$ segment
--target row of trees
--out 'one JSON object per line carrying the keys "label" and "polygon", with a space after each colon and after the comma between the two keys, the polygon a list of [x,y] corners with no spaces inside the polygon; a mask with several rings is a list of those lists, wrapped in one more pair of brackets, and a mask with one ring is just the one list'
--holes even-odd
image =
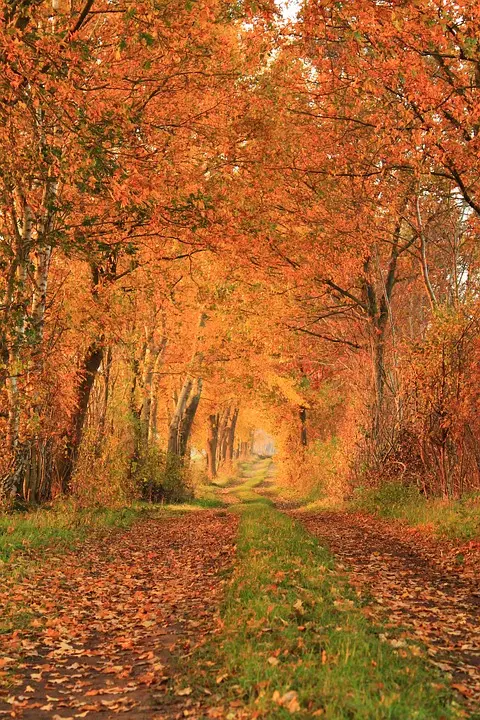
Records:
{"label": "row of trees", "polygon": [[2,275],[1,374],[3,411],[2,494],[7,498],[21,495],[30,500],[49,498],[52,482],[68,493],[92,410],[92,397],[103,375],[103,399],[96,404],[99,448],[106,433],[111,387],[120,372],[134,434],[132,463],[157,435],[158,386],[169,345],[174,345],[176,368],[175,406],[168,424],[168,454],[184,457],[202,389],[201,367],[205,360],[199,346],[206,315],[193,306],[203,306],[201,278],[193,278],[195,257],[214,252],[219,231],[209,217],[219,183],[214,174],[221,157],[222,135],[233,86],[242,64],[235,12],[215,0],[197,6],[79,2],[8,2],[4,4],[0,44],[3,69],[0,85],[2,120],[0,243]]}
{"label": "row of trees", "polygon": [[4,71],[0,80],[1,143],[0,160],[0,359],[2,458],[0,472],[3,499],[48,500],[54,488],[67,492],[88,476],[99,494],[140,486],[149,498],[161,497],[168,479],[183,473],[193,444],[204,449],[210,478],[248,442],[254,417],[246,408],[263,408],[263,425],[276,429],[285,452],[334,441],[345,481],[394,477],[418,484],[424,492],[453,496],[480,487],[480,428],[478,422],[479,252],[478,143],[479,17],[473,2],[374,3],[354,0],[332,6],[320,0],[306,0],[292,23],[282,21],[276,8],[211,0],[187,3],[22,2],[4,3],[0,47]]}

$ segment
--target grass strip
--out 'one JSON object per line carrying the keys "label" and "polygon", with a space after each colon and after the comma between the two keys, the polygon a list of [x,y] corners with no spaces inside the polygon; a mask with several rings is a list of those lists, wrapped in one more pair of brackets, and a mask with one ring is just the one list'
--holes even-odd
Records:
{"label": "grass strip", "polygon": [[380,628],[372,625],[364,615],[356,597],[343,576],[336,572],[331,554],[325,549],[297,523],[263,502],[242,506],[238,545],[238,560],[223,609],[223,632],[208,650],[207,666],[213,662],[219,675],[211,688],[214,702],[223,704],[224,717],[281,719],[294,717],[303,720],[320,717],[330,720],[348,719],[443,720],[466,716],[437,672],[424,662],[419,647],[403,640],[387,639]]}

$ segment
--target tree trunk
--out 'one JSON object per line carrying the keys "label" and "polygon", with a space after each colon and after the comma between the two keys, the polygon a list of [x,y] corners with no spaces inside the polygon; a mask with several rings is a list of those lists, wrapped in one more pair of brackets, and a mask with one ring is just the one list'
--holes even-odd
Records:
{"label": "tree trunk", "polygon": [[143,363],[142,384],[142,404],[140,412],[140,426],[139,430],[142,444],[146,445],[148,440],[148,428],[150,423],[151,405],[151,392],[156,350],[153,337],[154,330],[149,333],[147,333]]}
{"label": "tree trunk", "polygon": [[141,433],[142,440],[144,444],[148,444],[151,438],[152,420],[152,414],[155,406],[156,413],[156,390],[157,380],[155,376],[162,361],[166,345],[166,338],[163,338],[159,345],[155,343],[152,331],[147,337],[144,360],[144,367],[142,379],[142,391],[143,395],[140,415]]}
{"label": "tree trunk", "polygon": [[2,479],[0,494],[1,500],[11,504],[20,493],[27,466],[28,450],[21,443],[20,430],[22,395],[19,380],[24,371],[23,352],[26,341],[26,326],[28,301],[25,290],[28,274],[27,270],[29,250],[32,243],[33,219],[31,211],[25,199],[18,197],[17,217],[22,218],[22,222],[18,221],[15,228],[14,255],[11,261],[7,279],[7,287],[5,295],[4,322],[6,328],[4,354],[7,358],[6,379],[7,403],[6,447],[10,460],[9,470]]}
{"label": "tree trunk", "polygon": [[110,377],[112,361],[112,348],[109,346],[105,357],[103,361],[103,376],[104,384],[101,402],[100,414],[98,424],[98,430],[95,449],[95,453],[96,457],[100,457],[105,439],[106,433],[106,423],[110,390]]}
{"label": "tree trunk", "polygon": [[184,382],[183,386],[178,396],[175,409],[170,422],[168,444],[168,455],[180,455],[180,444],[179,440],[180,432],[180,426],[185,413],[186,406],[193,386],[193,378],[187,377]]}
{"label": "tree trunk", "polygon": [[209,433],[207,441],[207,472],[210,480],[214,479],[217,475],[217,465],[216,461],[217,455],[218,435],[219,423],[219,414],[211,414],[209,417]]}
{"label": "tree trunk", "polygon": [[74,413],[71,420],[64,454],[59,463],[59,474],[62,491],[66,494],[70,493],[72,476],[78,456],[83,433],[88,404],[96,376],[104,356],[104,347],[95,340],[87,350],[79,373],[80,379],[77,391],[77,399]]}
{"label": "tree trunk", "polygon": [[220,414],[220,424],[218,436],[219,439],[217,449],[217,467],[224,463],[226,457],[228,441],[228,432],[230,413],[230,408],[228,408]]}
{"label": "tree trunk", "polygon": [[307,430],[306,421],[307,423],[307,409],[303,405],[300,409],[299,413],[301,424],[301,442],[302,446],[306,447],[308,443]]}
{"label": "tree trunk", "polygon": [[34,289],[32,301],[31,322],[36,334],[37,342],[41,342],[43,338],[47,295],[49,271],[52,251],[52,247],[48,246],[37,250],[35,260],[35,268],[33,281],[34,283]]}
{"label": "tree trunk", "polygon": [[[168,442],[168,456],[178,456],[183,460],[185,455],[191,430],[200,399],[202,390],[202,382],[201,378],[195,379],[192,375],[188,374],[185,380],[182,388],[176,400],[175,409],[170,422]],[[201,363],[203,355],[198,348],[198,344],[201,339],[201,329],[205,326],[207,315],[202,311],[199,318],[199,323],[195,345],[190,365],[194,365],[195,361]]]}
{"label": "tree trunk", "polygon": [[197,411],[201,396],[203,384],[202,379],[198,378],[196,382],[195,387],[190,397],[180,424],[179,435],[179,454],[182,459],[185,458],[195,417]]}
{"label": "tree trunk", "polygon": [[[7,368],[4,376],[6,383],[8,406],[7,437],[7,448],[11,455],[11,468],[9,474],[3,478],[0,494],[16,497],[25,489],[25,498],[35,498],[38,475],[37,458],[40,445],[44,450],[49,446],[39,434],[21,441],[22,400],[25,396],[20,385],[20,378],[33,372],[39,376],[43,368],[43,339],[49,271],[52,248],[48,243],[53,214],[53,201],[57,194],[58,186],[55,177],[49,177],[45,182],[43,198],[38,214],[34,215],[26,197],[18,188],[14,188],[11,198],[12,218],[14,233],[12,259],[7,274],[4,308],[5,320],[2,332],[2,356]],[[27,420],[34,415],[42,418],[42,397],[39,391],[39,380],[33,382],[28,378],[23,383],[34,387],[33,399],[25,406]],[[35,485],[31,489],[28,485],[29,477]],[[41,461],[41,466],[45,469],[49,464]],[[34,259],[29,259],[35,247]],[[30,327],[34,334],[26,335]],[[33,272],[29,274],[30,265],[34,266]],[[33,467],[27,467],[30,460]]]}
{"label": "tree trunk", "polygon": [[239,413],[239,409],[235,407],[231,420],[230,425],[228,429],[228,441],[227,445],[226,458],[227,462],[231,463],[234,459],[235,437],[236,427]]}
{"label": "tree trunk", "polygon": [[150,407],[148,428],[147,435],[147,441],[149,445],[156,441],[157,435],[158,398],[158,389],[159,385],[158,370],[163,360],[164,353],[167,343],[166,337],[159,352],[157,355],[153,369],[153,375],[150,393]]}

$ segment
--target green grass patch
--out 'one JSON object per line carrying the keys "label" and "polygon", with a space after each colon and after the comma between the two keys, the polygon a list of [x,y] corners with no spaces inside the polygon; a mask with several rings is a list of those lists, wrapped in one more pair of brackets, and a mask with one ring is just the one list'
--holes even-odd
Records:
{"label": "green grass patch", "polygon": [[45,507],[33,510],[0,515],[0,561],[7,562],[14,554],[54,546],[67,548],[96,530],[115,528],[126,528],[148,511],[149,505],[139,504],[118,508],[76,508],[73,504],[63,503],[49,507]]}
{"label": "green grass patch", "polygon": [[193,500],[189,501],[204,507],[215,507],[222,503],[218,497],[217,490],[220,486],[215,483],[203,482],[199,484],[194,485],[194,496]]}
{"label": "green grass patch", "polygon": [[231,489],[240,502],[257,502],[262,500],[268,503],[269,501],[261,498],[255,490],[258,487],[266,480],[272,464],[271,459],[263,459],[259,460],[254,460],[244,464],[239,479],[240,484]]}
{"label": "green grass patch", "polygon": [[[330,720],[444,720],[464,716],[435,669],[427,666],[418,647],[402,639],[388,638],[363,615],[359,602],[343,576],[335,571],[332,556],[299,524],[265,504],[253,503],[242,508],[238,544],[238,558],[223,610],[224,629],[207,651],[206,664],[213,662],[217,676],[211,681],[212,705],[222,704],[228,717],[236,717],[236,708],[241,704],[240,715],[278,720],[294,717],[304,720],[320,717]],[[196,682],[205,685],[208,673]]]}
{"label": "green grass patch", "polygon": [[197,498],[192,501],[191,505],[195,508],[202,508],[206,509],[223,507],[226,504],[216,496]]}
{"label": "green grass patch", "polygon": [[184,503],[170,505],[166,505],[161,508],[157,506],[157,510],[160,510],[167,514],[176,514],[190,512],[197,512],[202,509],[212,509],[224,507],[225,503],[217,497],[206,497],[204,498],[196,498]]}
{"label": "green grass patch", "polygon": [[354,497],[348,506],[352,509],[372,513],[388,519],[401,519],[413,526],[425,526],[430,528],[439,536],[454,539],[469,540],[480,537],[480,494],[473,494],[466,496],[459,500],[444,500],[424,497],[416,487],[390,482],[373,489],[358,488],[355,492]]}
{"label": "green grass patch", "polygon": [[235,484],[236,480],[236,478],[230,475],[226,475],[225,477],[220,477],[215,479],[212,483],[213,486],[218,487],[224,488],[229,486]]}

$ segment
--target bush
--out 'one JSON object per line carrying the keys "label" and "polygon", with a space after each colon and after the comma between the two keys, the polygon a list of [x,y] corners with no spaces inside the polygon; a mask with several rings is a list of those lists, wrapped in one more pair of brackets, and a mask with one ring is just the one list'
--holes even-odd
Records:
{"label": "bush", "polygon": [[313,442],[306,448],[298,448],[294,451],[280,458],[277,480],[279,484],[294,489],[296,495],[309,502],[324,498],[328,498],[331,503],[341,501],[343,497],[348,467],[342,443],[338,437],[334,436],[324,441],[318,440]]}
{"label": "bush", "polygon": [[132,476],[142,498],[150,502],[182,502],[192,498],[193,494],[190,483],[188,470],[183,459],[175,455],[168,455],[155,446],[149,446],[132,465]]}
{"label": "bush", "polygon": [[372,512],[387,518],[399,518],[404,517],[406,508],[412,505],[419,505],[424,504],[425,500],[416,487],[407,485],[397,482],[389,482],[374,488],[357,487],[353,493],[352,503],[356,509],[368,512]]}
{"label": "bush", "polygon": [[132,440],[127,428],[123,428],[117,435],[110,435],[105,439],[100,452],[98,447],[93,429],[89,430],[82,443],[81,451],[72,482],[72,489],[77,505],[87,507],[97,506],[102,507],[115,507],[127,504],[138,497],[137,489],[131,477],[130,470],[132,447]]}

